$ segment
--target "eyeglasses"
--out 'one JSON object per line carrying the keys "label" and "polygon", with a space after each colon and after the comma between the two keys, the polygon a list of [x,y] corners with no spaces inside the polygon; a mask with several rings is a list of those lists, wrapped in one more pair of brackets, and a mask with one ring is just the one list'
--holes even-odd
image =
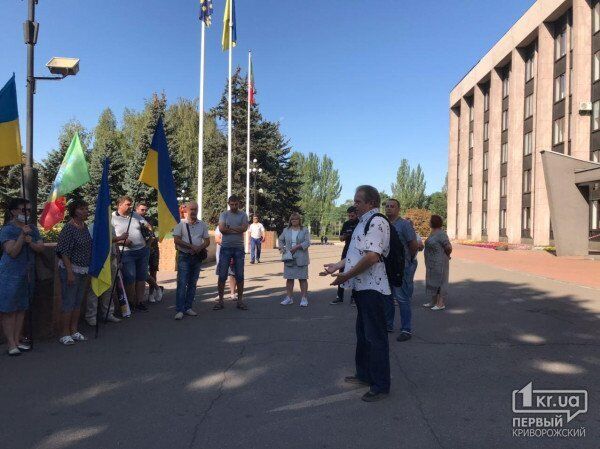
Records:
{"label": "eyeglasses", "polygon": [[26,213],[31,212],[31,208],[19,208],[18,210],[21,212]]}

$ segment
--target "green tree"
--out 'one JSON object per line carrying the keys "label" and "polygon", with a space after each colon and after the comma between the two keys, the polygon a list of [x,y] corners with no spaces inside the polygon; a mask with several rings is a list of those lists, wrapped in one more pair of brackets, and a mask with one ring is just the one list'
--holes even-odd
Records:
{"label": "green tree", "polygon": [[125,159],[123,154],[124,140],[123,135],[117,127],[116,118],[111,110],[108,108],[102,112],[97,125],[94,131],[94,141],[90,155],[89,167],[91,182],[82,187],[84,197],[90,205],[90,212],[94,212],[99,187],[101,180],[104,160],[107,156],[110,160],[110,174],[109,178],[111,198],[113,202],[120,196],[124,195],[125,191],[123,185],[123,181],[127,175]]}
{"label": "green tree", "polygon": [[[14,165],[10,166],[0,167],[0,179],[2,179],[2,183],[0,183],[0,207],[2,207],[2,211],[11,198],[22,197],[21,179],[22,177],[22,165]],[[0,221],[1,223],[4,217],[0,217]]]}
{"label": "green tree", "polygon": [[433,214],[441,216],[445,222],[447,214],[447,195],[443,192],[435,192],[429,196],[428,201],[428,210]]}
{"label": "green tree", "polygon": [[398,169],[397,174],[396,182],[391,185],[392,194],[400,203],[402,213],[409,209],[418,208],[422,208],[426,206],[427,198],[425,194],[426,183],[424,178],[424,174],[419,164],[416,169],[411,169],[407,159],[402,159],[401,163]]}
{"label": "green tree", "polygon": [[[78,120],[71,120],[62,127],[59,137],[58,148],[49,152],[39,165],[38,198],[38,207],[41,211],[47,201],[60,166],[73,137],[75,133],[79,133],[80,140],[86,155],[90,156],[87,149],[90,147],[91,135]],[[68,201],[75,198],[79,199],[83,198],[83,186],[66,196]]]}

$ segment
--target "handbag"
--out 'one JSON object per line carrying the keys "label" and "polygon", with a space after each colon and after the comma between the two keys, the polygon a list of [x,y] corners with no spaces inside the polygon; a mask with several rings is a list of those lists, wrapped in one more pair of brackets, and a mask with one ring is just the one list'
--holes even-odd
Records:
{"label": "handbag", "polygon": [[[194,255],[200,260],[198,261],[202,263],[208,257],[208,253],[206,249],[207,248],[205,248],[200,251],[200,253]],[[192,239],[190,230],[189,225],[188,223],[185,223],[188,235],[190,245],[191,243],[192,245]]]}
{"label": "handbag", "polygon": [[293,261],[294,259],[293,255],[290,250],[286,249],[282,254],[281,259],[284,263],[285,262]]}

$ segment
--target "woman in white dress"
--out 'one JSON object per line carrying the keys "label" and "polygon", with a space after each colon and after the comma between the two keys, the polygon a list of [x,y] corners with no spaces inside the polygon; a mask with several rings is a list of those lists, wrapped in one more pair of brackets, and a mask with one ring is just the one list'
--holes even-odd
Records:
{"label": "woman in white dress", "polygon": [[290,216],[289,225],[284,230],[279,238],[279,247],[284,265],[284,279],[286,279],[286,287],[287,295],[280,305],[290,305],[294,303],[292,298],[294,285],[294,280],[299,280],[301,295],[300,307],[304,307],[308,306],[307,294],[308,288],[308,273],[309,259],[308,248],[310,245],[310,234],[307,228],[302,226],[302,218],[299,213],[295,212]]}

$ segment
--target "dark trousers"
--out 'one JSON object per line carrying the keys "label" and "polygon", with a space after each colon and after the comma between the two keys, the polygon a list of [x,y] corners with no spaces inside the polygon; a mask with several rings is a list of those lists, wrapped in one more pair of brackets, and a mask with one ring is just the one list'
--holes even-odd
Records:
{"label": "dark trousers", "polygon": [[357,309],[356,332],[357,340],[355,360],[356,364],[356,377],[371,384],[371,391],[375,393],[388,393],[390,388],[390,374],[389,347],[385,313],[385,306],[386,296],[374,290],[354,291]]}

